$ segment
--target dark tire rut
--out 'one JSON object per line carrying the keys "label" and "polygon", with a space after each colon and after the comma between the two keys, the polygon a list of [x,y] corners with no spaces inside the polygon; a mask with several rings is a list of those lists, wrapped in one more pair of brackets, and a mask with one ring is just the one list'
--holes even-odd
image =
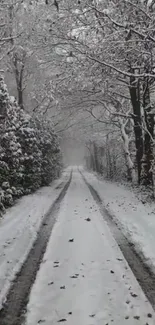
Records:
{"label": "dark tire rut", "polygon": [[149,267],[145,262],[144,258],[137,253],[136,248],[122,232],[118,224],[113,217],[105,207],[104,208],[103,202],[98,193],[93,187],[86,179],[83,174],[79,171],[82,177],[89,189],[94,199],[100,208],[101,213],[104,219],[107,223],[114,237],[124,256],[136,278],[142,289],[145,295],[151,304],[154,310],[155,310],[155,275]]}
{"label": "dark tire rut", "polygon": [[31,288],[35,280],[38,269],[42,260],[55,222],[60,206],[61,202],[63,199],[67,191],[71,181],[72,177],[72,171],[70,177],[68,181],[63,188],[58,197],[53,204],[48,212],[45,216],[43,220],[39,231],[36,239],[24,263],[21,268],[20,272],[17,274],[15,279],[8,293],[7,297],[6,302],[0,312],[0,325],[21,325],[24,321],[24,314],[25,314]]}

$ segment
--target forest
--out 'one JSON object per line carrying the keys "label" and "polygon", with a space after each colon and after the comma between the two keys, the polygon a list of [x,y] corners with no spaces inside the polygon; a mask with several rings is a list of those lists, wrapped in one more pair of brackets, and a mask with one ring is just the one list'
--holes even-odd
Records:
{"label": "forest", "polygon": [[155,0],[0,0],[0,325],[55,325],[60,323],[67,325],[155,325],[155,133]]}
{"label": "forest", "polygon": [[155,0],[75,0],[1,0],[0,9],[0,122],[1,126],[0,149],[0,166],[1,208],[2,212],[8,206],[12,205],[16,198],[29,193],[44,185],[48,184],[61,173],[63,145],[69,139],[77,139],[84,148],[84,157],[86,167],[102,175],[107,179],[120,181],[124,180],[151,190],[154,195],[155,179],[154,120],[155,110],[155,64],[154,60],[155,52]]}

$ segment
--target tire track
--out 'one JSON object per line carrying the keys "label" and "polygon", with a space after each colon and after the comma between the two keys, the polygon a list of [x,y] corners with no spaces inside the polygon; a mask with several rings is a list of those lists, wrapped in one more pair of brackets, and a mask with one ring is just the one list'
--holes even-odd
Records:
{"label": "tire track", "polygon": [[7,297],[6,302],[0,312],[0,325],[21,325],[23,322],[30,291],[33,284],[35,280],[38,269],[42,260],[55,222],[60,206],[61,202],[63,199],[68,189],[71,182],[72,176],[72,171],[70,177],[67,183],[66,183],[58,197],[53,204],[48,212],[45,216],[43,220],[39,231],[36,239],[25,261],[17,275],[8,293]]}
{"label": "tire track", "polygon": [[155,275],[150,269],[141,256],[137,253],[136,248],[133,244],[133,243],[128,240],[119,228],[119,226],[113,218],[112,216],[107,209],[103,206],[103,202],[98,193],[93,187],[86,179],[82,173],[83,172],[79,171],[84,181],[88,187],[94,199],[98,205],[100,209],[100,211],[104,219],[107,223],[115,239],[123,254],[131,269],[147,298],[151,304],[154,310],[155,310]]}

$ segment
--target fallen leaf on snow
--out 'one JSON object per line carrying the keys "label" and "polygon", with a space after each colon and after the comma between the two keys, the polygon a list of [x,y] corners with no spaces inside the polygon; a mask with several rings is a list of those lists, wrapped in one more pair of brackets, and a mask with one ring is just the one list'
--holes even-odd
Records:
{"label": "fallen leaf on snow", "polygon": [[136,298],[138,295],[132,292],[130,293],[132,297]]}
{"label": "fallen leaf on snow", "polygon": [[134,319],[139,320],[140,318],[140,316],[134,316]]}
{"label": "fallen leaf on snow", "polygon": [[130,302],[130,300],[126,300],[126,304],[129,304]]}
{"label": "fallen leaf on snow", "polygon": [[74,241],[73,237],[72,239],[69,239],[69,242],[74,242]]}
{"label": "fallen leaf on snow", "polygon": [[91,220],[89,217],[85,219],[86,221],[90,222]]}
{"label": "fallen leaf on snow", "polygon": [[44,323],[46,321],[44,320],[40,320],[39,319],[38,324]]}
{"label": "fallen leaf on snow", "polygon": [[74,276],[71,276],[69,277],[74,279],[78,277],[77,275],[72,275]]}

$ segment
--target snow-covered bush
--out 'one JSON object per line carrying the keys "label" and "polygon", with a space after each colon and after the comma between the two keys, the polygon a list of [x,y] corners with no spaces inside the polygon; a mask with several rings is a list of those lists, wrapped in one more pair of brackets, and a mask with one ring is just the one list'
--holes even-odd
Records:
{"label": "snow-covered bush", "polygon": [[1,186],[0,195],[0,211],[4,210],[4,207],[11,206],[15,199],[25,194],[28,194],[43,185],[47,185],[59,174],[61,167],[61,157],[58,139],[53,129],[51,124],[47,121],[32,118],[32,117],[24,112],[17,104],[14,98],[9,96],[6,85],[5,84],[3,78],[0,78],[0,111],[3,118],[0,119],[1,126],[0,137],[0,188]]}
{"label": "snow-covered bush", "polygon": [[50,122],[49,121],[37,120],[37,122],[39,133],[40,150],[42,154],[41,165],[41,184],[43,185],[47,185],[54,179],[58,176],[61,169],[61,154],[58,139],[56,135]]}
{"label": "snow-covered bush", "polygon": [[26,192],[27,195],[29,189],[29,191],[34,191],[35,190],[41,186],[41,160],[42,154],[39,147],[39,142],[37,125],[36,124],[29,115],[25,114],[24,111],[20,110],[19,123],[19,127],[17,131],[17,135],[18,141],[19,141],[21,146],[22,156],[20,159],[20,167],[21,165],[20,174],[22,178],[21,181],[22,186]]}
{"label": "snow-covered bush", "polygon": [[2,76],[0,76],[0,120],[4,118],[6,116],[8,107],[9,105],[9,96],[6,85],[4,82],[4,80]]}

